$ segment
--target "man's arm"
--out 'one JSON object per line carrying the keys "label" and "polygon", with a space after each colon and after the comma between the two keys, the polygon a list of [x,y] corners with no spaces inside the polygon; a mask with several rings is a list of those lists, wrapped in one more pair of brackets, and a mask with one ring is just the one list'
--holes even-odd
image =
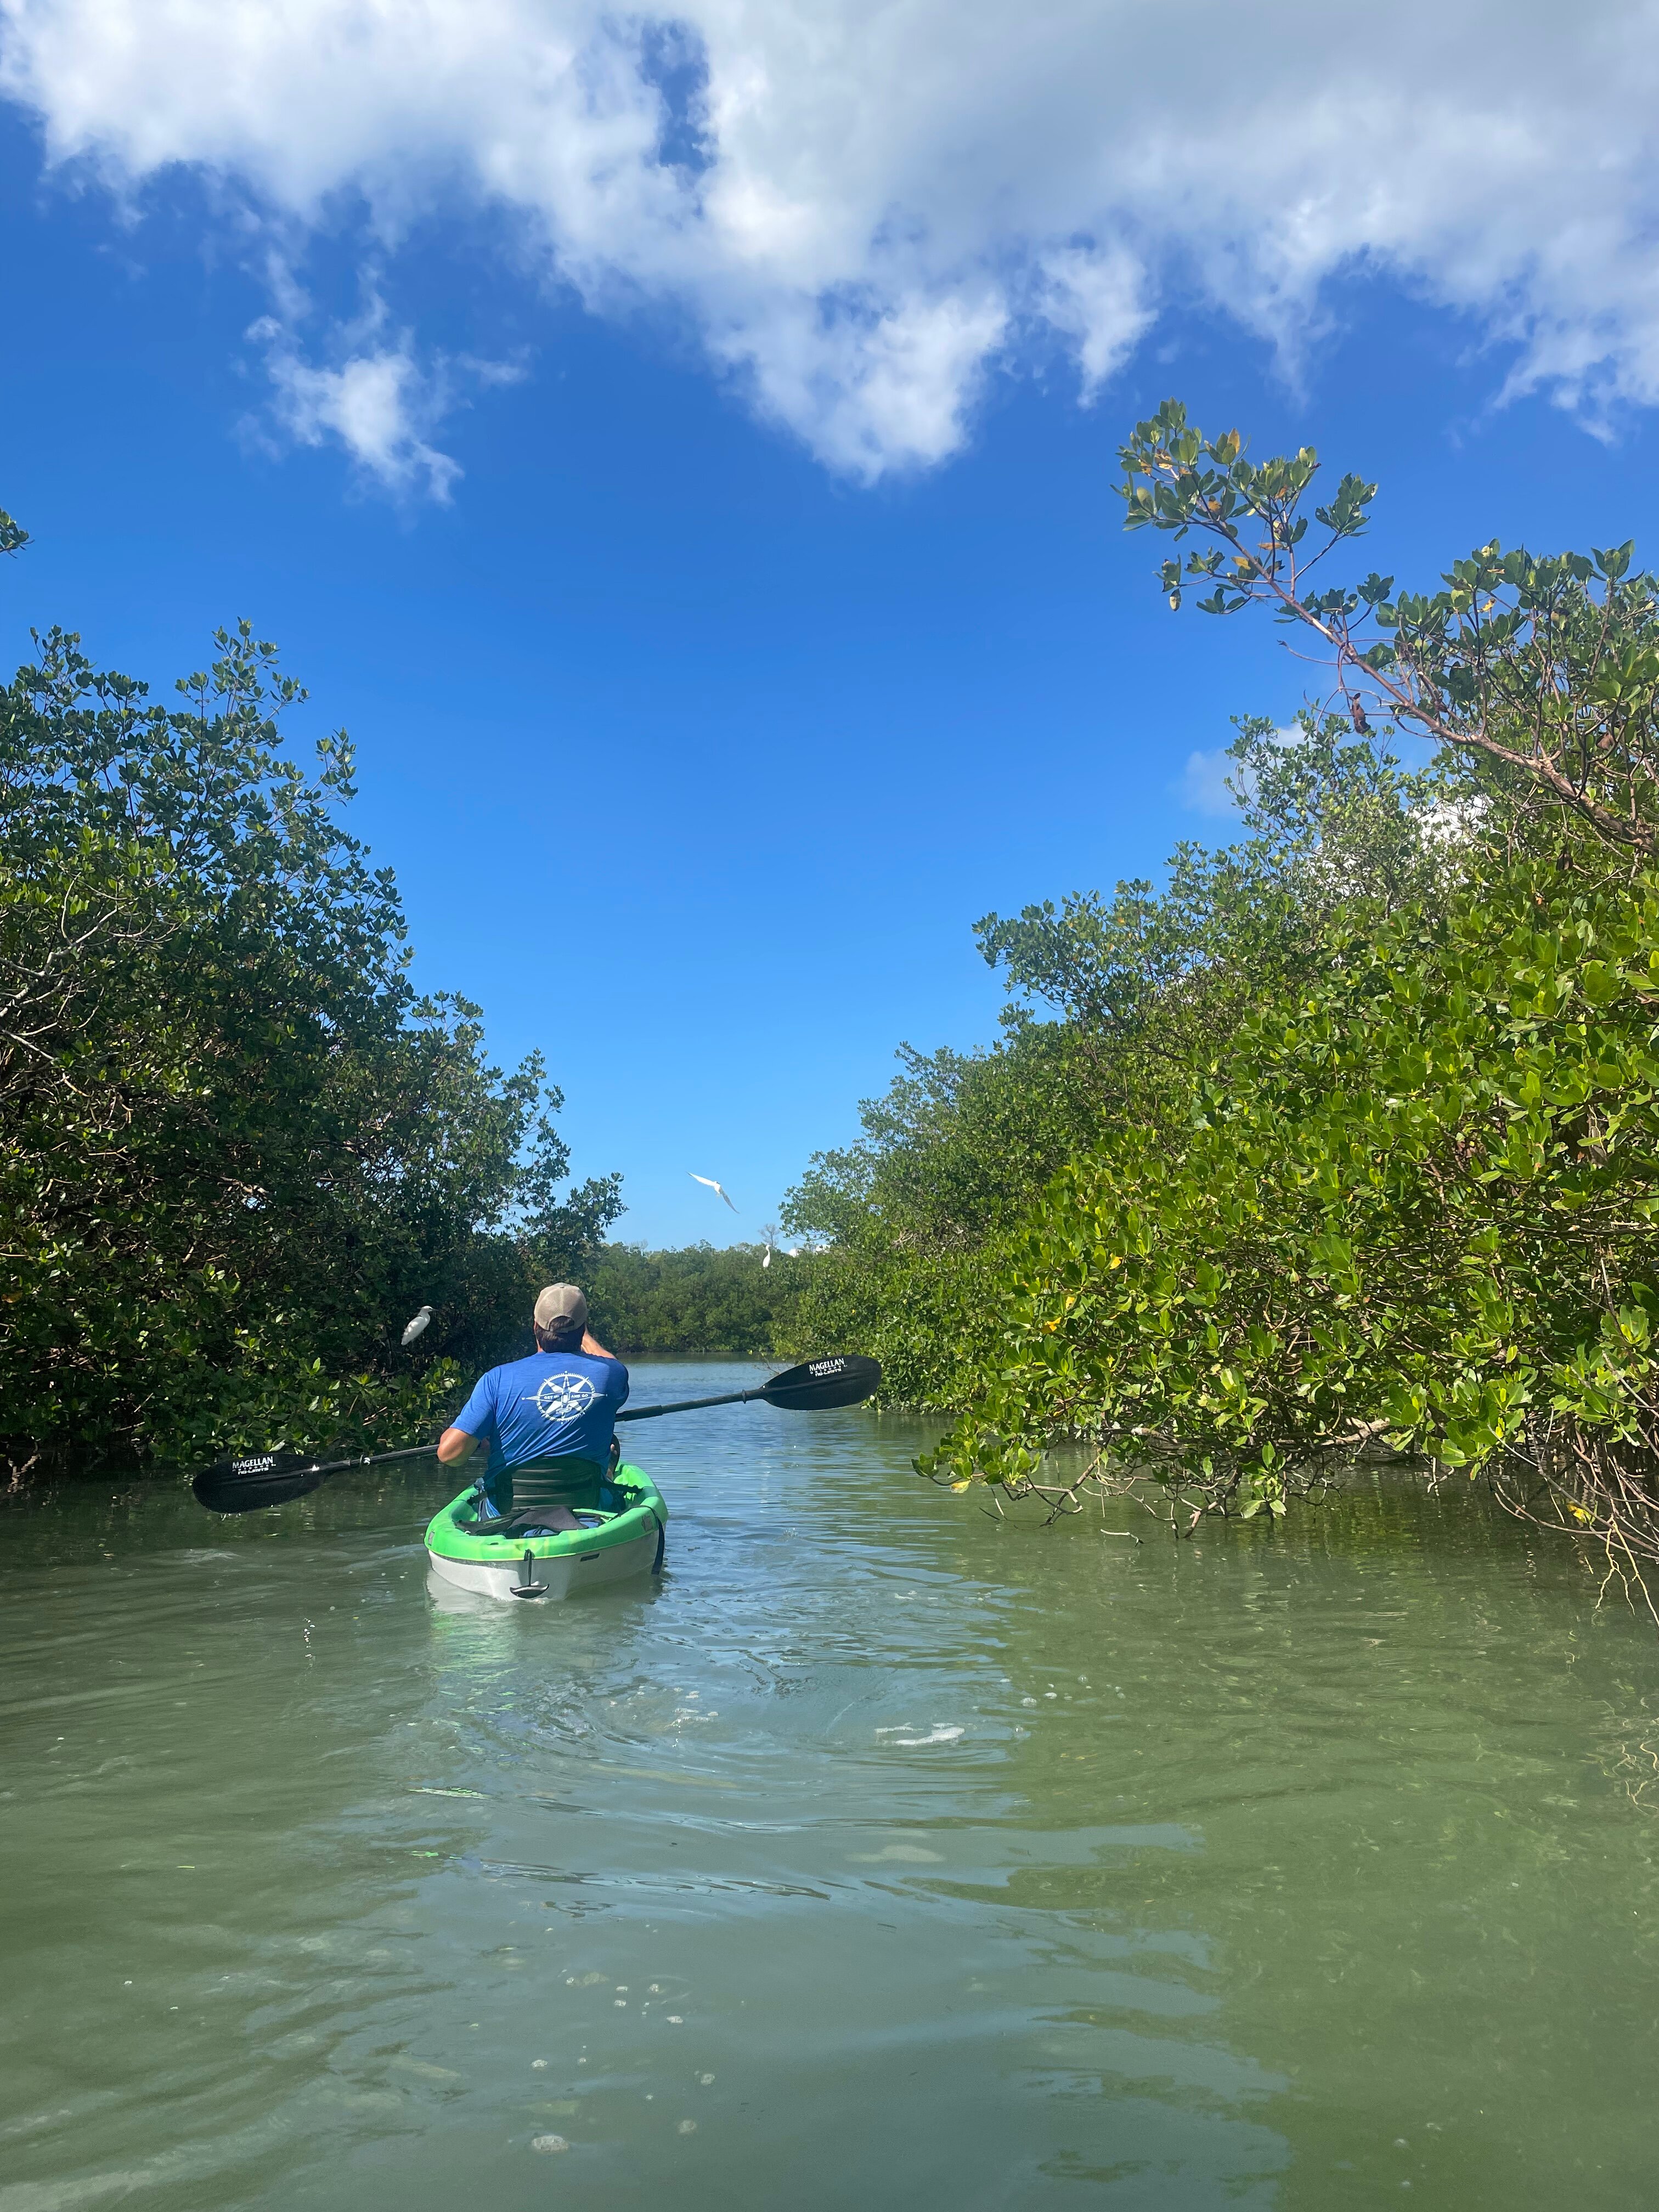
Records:
{"label": "man's arm", "polygon": [[[493,1389],[499,1370],[493,1370],[481,1378],[452,1425],[444,1431],[436,1447],[436,1456],[441,1465],[459,1465],[468,1461],[482,1442],[485,1461],[489,1457],[489,1437],[495,1426]],[[470,1429],[463,1425],[469,1421],[473,1425]]]}
{"label": "man's arm", "polygon": [[580,1346],[581,1352],[585,1354],[615,1360],[618,1356],[608,1351],[590,1332],[585,1329]]}

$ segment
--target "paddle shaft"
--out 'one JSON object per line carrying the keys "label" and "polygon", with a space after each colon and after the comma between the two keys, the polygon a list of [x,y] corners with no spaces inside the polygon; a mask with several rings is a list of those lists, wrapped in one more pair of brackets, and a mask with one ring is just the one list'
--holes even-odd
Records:
{"label": "paddle shaft", "polygon": [[[268,1453],[223,1462],[201,1471],[191,1484],[198,1501],[213,1511],[230,1514],[286,1503],[314,1489],[322,1479],[337,1472],[435,1455],[438,1446],[435,1443],[319,1462]],[[805,1363],[769,1378],[763,1386],[692,1400],[624,1409],[615,1417],[617,1423],[758,1401],[790,1411],[828,1410],[862,1401],[873,1394],[881,1382],[879,1364],[860,1356],[836,1355]]]}
{"label": "paddle shaft", "polygon": [[750,1401],[765,1398],[767,1394],[764,1389],[760,1389],[660,1405],[623,1409],[616,1415],[617,1423],[648,1419],[680,1412]]}
{"label": "paddle shaft", "polygon": [[[356,1455],[326,1462],[313,1462],[287,1470],[294,1475],[325,1474],[404,1460],[413,1457],[435,1455],[436,1443],[363,1455]],[[662,1414],[748,1401],[765,1396],[763,1390],[752,1390],[698,1400],[623,1411],[617,1416],[617,1421],[652,1418]]]}
{"label": "paddle shaft", "polygon": [[304,1468],[292,1469],[293,1473],[325,1474],[406,1459],[413,1456],[433,1455],[436,1450],[436,1443],[365,1455],[354,1456],[329,1462],[313,1463]]}
{"label": "paddle shaft", "polygon": [[[765,1396],[764,1390],[751,1390],[719,1396],[629,1410],[625,1408],[615,1417],[620,1421],[652,1418],[663,1414],[750,1401]],[[330,1473],[436,1453],[436,1443],[315,1464],[304,1471],[316,1473]]]}

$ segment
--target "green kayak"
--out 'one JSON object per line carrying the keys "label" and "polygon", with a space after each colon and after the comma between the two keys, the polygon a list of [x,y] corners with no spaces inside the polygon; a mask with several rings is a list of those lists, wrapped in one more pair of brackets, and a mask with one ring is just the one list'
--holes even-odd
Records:
{"label": "green kayak", "polygon": [[437,1512],[426,1530],[425,1541],[432,1570],[443,1580],[465,1589],[502,1599],[560,1598],[659,1569],[663,1556],[668,1507],[649,1477],[637,1467],[623,1463],[612,1480],[620,1503],[615,1510],[576,1509],[579,1528],[542,1534],[495,1537],[477,1517],[479,1501],[476,1485]]}

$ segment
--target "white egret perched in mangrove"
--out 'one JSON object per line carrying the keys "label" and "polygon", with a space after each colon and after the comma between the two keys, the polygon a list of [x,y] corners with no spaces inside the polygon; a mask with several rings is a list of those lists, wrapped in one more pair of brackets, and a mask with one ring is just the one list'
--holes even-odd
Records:
{"label": "white egret perched in mangrove", "polygon": [[718,1181],[700,1176],[692,1171],[688,1171],[691,1179],[715,1192],[734,1212],[738,1211],[723,1187]]}
{"label": "white egret perched in mangrove", "polygon": [[433,1310],[429,1304],[423,1304],[403,1330],[401,1340],[402,1347],[407,1348],[414,1343],[428,1327]]}

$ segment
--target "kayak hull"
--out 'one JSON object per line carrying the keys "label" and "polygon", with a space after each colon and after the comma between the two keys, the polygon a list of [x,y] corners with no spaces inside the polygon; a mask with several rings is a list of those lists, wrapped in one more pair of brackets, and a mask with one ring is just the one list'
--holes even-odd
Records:
{"label": "kayak hull", "polygon": [[428,1547],[430,1569],[447,1583],[472,1593],[511,1602],[526,1599],[560,1599],[651,1572],[656,1553],[657,1535],[655,1531],[625,1546],[613,1547],[600,1553],[547,1561],[537,1559],[527,1580],[523,1567],[524,1554],[534,1545],[520,1541],[513,1555],[501,1561],[455,1560]]}
{"label": "kayak hull", "polygon": [[429,1566],[442,1581],[454,1587],[510,1603],[540,1602],[563,1598],[650,1574],[661,1565],[668,1508],[649,1476],[626,1463],[617,1468],[614,1486],[622,1495],[621,1510],[583,1516],[586,1525],[576,1530],[495,1539],[477,1519],[477,1494],[471,1488],[436,1513],[425,1533]]}

